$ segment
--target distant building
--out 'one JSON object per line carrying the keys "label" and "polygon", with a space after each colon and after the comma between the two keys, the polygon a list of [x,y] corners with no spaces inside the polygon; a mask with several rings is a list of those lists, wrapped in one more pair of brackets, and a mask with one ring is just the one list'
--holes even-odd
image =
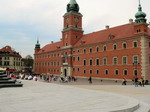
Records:
{"label": "distant building", "polygon": [[5,68],[9,71],[22,71],[23,68],[23,64],[21,55],[17,52],[13,50],[10,46],[6,46],[1,49],[0,50],[0,66],[1,68]]}
{"label": "distant building", "polygon": [[[34,69],[35,73],[47,73],[57,75],[71,76],[86,77],[92,76],[92,77],[108,79],[123,79],[121,78],[131,79],[136,76],[142,77],[146,80],[150,80],[150,30],[146,18],[146,14],[142,10],[141,4],[139,4],[138,11],[135,15],[135,22],[130,18],[129,23],[119,26],[112,28],[108,26],[104,29],[100,31],[95,32],[88,34],[83,34],[82,23],[82,15],[79,11],[79,6],[75,0],[71,0],[67,6],[67,11],[64,15],[64,24],[62,34],[62,40],[56,43],[52,42],[42,48],[41,49],[38,41],[35,47],[34,62]],[[100,20],[96,22],[101,22]],[[98,11],[95,12],[98,13]]]}

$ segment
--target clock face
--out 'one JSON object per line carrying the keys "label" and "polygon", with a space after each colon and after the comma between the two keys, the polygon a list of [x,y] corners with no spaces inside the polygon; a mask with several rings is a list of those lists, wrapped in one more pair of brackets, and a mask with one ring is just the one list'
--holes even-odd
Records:
{"label": "clock face", "polygon": [[75,18],[74,21],[77,22],[78,22],[78,18]]}
{"label": "clock face", "polygon": [[67,18],[66,21],[67,24],[69,22],[69,18]]}

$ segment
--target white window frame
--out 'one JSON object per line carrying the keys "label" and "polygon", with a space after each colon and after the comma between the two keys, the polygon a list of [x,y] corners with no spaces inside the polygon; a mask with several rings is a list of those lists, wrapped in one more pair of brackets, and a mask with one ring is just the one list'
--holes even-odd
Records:
{"label": "white window frame", "polygon": [[[113,50],[117,50],[117,44],[116,44],[117,43],[113,44]],[[114,49],[114,46],[116,45],[116,49]]]}
{"label": "white window frame", "polygon": [[[96,65],[95,63],[96,66],[100,66],[100,59],[98,58],[97,57],[95,61]],[[97,65],[97,60],[99,60],[99,65]]]}
{"label": "white window frame", "polygon": [[[123,75],[126,76],[128,75],[128,69],[124,69],[123,71]],[[125,75],[125,71],[127,71],[127,75]]]}
{"label": "white window frame", "polygon": [[[103,66],[104,65],[107,65],[107,57],[103,57]],[[105,62],[104,59],[106,59],[106,64],[104,62]]]}
{"label": "white window frame", "polygon": [[[128,43],[124,42],[122,44],[122,49],[127,49],[127,44]],[[124,44],[126,44],[126,48],[124,48]]]}
{"label": "white window frame", "polygon": [[[122,65],[127,65],[128,63],[128,57],[126,56],[122,56]],[[124,64],[124,57],[126,57],[126,64]]]}
{"label": "white window frame", "polygon": [[[118,58],[119,57],[115,56],[113,58],[113,65],[118,65]],[[116,58],[116,63],[114,59]]]}
{"label": "white window frame", "polygon": [[[115,69],[114,72],[114,73],[117,77],[119,74],[119,69]],[[116,74],[116,71],[118,71],[118,74]]]}
{"label": "white window frame", "polygon": [[[105,69],[104,72],[105,75],[108,75],[109,73],[108,69]],[[107,70],[108,74],[106,74],[106,72]]]}
{"label": "white window frame", "polygon": [[[133,41],[133,48],[138,48],[136,47],[138,47],[138,41],[137,41]],[[134,44],[136,42],[137,44],[137,46],[135,47]]]}

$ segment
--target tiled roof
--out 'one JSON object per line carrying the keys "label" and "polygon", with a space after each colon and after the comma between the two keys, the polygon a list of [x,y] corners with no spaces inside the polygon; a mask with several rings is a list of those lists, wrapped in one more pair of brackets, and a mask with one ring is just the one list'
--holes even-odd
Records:
{"label": "tiled roof", "polygon": [[53,51],[58,50],[62,47],[62,42],[60,41],[58,42],[49,44],[43,47],[38,53],[38,54],[41,53]]}
{"label": "tiled roof", "polygon": [[0,54],[3,55],[10,55],[17,56],[21,57],[21,55],[17,52],[13,50],[10,46],[6,46],[1,49],[0,50]]}
{"label": "tiled roof", "polygon": [[[134,32],[134,25],[132,24],[126,24],[124,25],[119,26],[111,28],[110,28],[103,30],[95,32],[88,34],[83,35],[83,37],[72,47],[76,47],[84,45],[95,44],[93,43],[108,42],[114,40],[122,39],[124,38],[133,37],[137,35]],[[60,49],[62,46],[62,41],[60,41],[58,42],[49,44],[43,47],[38,53],[41,53],[53,51]],[[148,35],[150,35],[150,28],[148,31]]]}
{"label": "tiled roof", "polygon": [[134,31],[134,26],[131,24],[127,24],[120,26],[107,29],[99,31],[84,35],[76,44],[75,46],[80,46],[83,41],[83,45],[85,45],[97,43],[110,41],[114,40],[121,39],[129,37],[135,36]]}

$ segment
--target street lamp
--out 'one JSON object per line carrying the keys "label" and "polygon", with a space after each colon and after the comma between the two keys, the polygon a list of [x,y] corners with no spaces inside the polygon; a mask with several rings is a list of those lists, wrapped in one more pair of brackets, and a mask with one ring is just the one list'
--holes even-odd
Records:
{"label": "street lamp", "polygon": [[140,63],[135,62],[134,61],[133,66],[135,66],[134,75],[137,76],[138,74],[138,66],[140,66]]}

